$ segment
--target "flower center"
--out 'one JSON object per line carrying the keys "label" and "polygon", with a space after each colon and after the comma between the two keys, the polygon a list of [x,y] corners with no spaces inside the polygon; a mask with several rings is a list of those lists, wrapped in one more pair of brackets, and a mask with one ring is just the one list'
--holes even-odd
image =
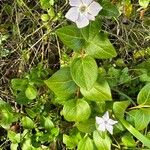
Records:
{"label": "flower center", "polygon": [[105,121],[103,122],[106,124],[109,122]]}
{"label": "flower center", "polygon": [[87,7],[85,5],[81,5],[79,9],[80,12],[83,13],[86,11]]}

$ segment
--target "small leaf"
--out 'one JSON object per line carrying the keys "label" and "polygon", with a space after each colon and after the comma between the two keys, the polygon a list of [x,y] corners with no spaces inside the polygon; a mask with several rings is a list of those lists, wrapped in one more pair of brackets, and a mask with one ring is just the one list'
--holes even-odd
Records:
{"label": "small leaf", "polygon": [[72,79],[70,72],[70,68],[69,67],[65,67],[63,68],[62,68],[52,75],[49,79],[45,81],[46,84],[56,95],[57,96],[63,99],[67,99],[66,100],[72,96],[72,95],[76,93],[77,89],[77,87],[73,80]]}
{"label": "small leaf", "polygon": [[139,0],[139,5],[143,7],[143,8],[147,8],[150,2],[150,0]]}
{"label": "small leaf", "polygon": [[110,87],[109,86],[107,82],[108,81],[102,80],[104,79],[99,79],[94,85],[92,88],[93,89],[87,90],[83,88],[80,89],[81,92],[84,97],[90,100],[100,102],[104,101],[108,101],[112,100]]}
{"label": "small leaf", "polygon": [[25,93],[23,92],[21,92],[17,94],[16,98],[16,102],[19,104],[25,105],[32,101],[33,100],[31,100],[27,98]]}
{"label": "small leaf", "polygon": [[64,106],[63,108],[63,112],[64,118],[68,121],[73,121],[77,122],[84,121],[88,119],[91,113],[91,109],[89,105],[85,100],[81,99],[74,99],[67,101]]}
{"label": "small leaf", "polygon": [[31,100],[35,99],[37,95],[37,89],[33,86],[29,85],[26,90],[25,93],[27,98]]}
{"label": "small leaf", "polygon": [[13,89],[17,91],[21,91],[25,89],[27,87],[28,81],[27,79],[19,79],[15,78],[17,79],[12,79],[11,81],[11,85]]}
{"label": "small leaf", "polygon": [[136,111],[134,119],[135,124],[135,128],[138,130],[142,130],[147,127],[150,121],[150,112],[149,108],[142,108],[138,110],[136,110]]}
{"label": "small leaf", "polygon": [[77,140],[76,136],[69,136],[65,134],[63,134],[63,142],[66,146],[67,148],[72,149],[76,147],[78,143],[78,138]]}
{"label": "small leaf", "polygon": [[30,118],[26,116],[27,117],[23,117],[21,121],[24,128],[27,129],[33,129],[34,127],[34,123]]}
{"label": "small leaf", "polygon": [[100,15],[102,15],[108,17],[118,17],[119,16],[119,12],[117,8],[114,4],[112,4],[109,2],[104,2],[106,3],[102,4],[102,8],[104,8],[100,11]]}
{"label": "small leaf", "polygon": [[101,30],[102,22],[98,19],[94,20],[96,21],[90,22],[90,23],[87,27],[83,28],[81,28],[81,33],[85,40],[88,41],[92,40],[98,33],[99,35],[100,28]]}
{"label": "small leaf", "polygon": [[137,97],[137,103],[143,105],[150,105],[150,83],[147,84],[142,88]]}
{"label": "small leaf", "polygon": [[85,46],[85,50],[88,55],[90,55],[95,58],[102,59],[111,58],[116,56],[117,55],[115,50],[113,46],[106,35],[102,33],[97,35],[94,38],[87,42]]}
{"label": "small leaf", "polygon": [[93,140],[92,140],[88,137],[86,137],[79,142],[77,150],[94,150]]}
{"label": "small leaf", "polygon": [[69,26],[68,26],[57,29],[56,33],[60,39],[65,45],[74,50],[77,51],[81,49],[83,47],[84,41],[79,29],[76,27],[71,25]]}
{"label": "small leaf", "polygon": [[12,131],[8,131],[8,134],[7,135],[10,141],[15,144],[18,143],[20,143],[21,138],[20,133],[16,133]]}
{"label": "small leaf", "polygon": [[113,110],[116,117],[119,118],[124,118],[124,115],[125,111],[130,104],[130,101],[120,101],[118,102],[114,102],[113,106]]}
{"label": "small leaf", "polygon": [[97,149],[100,150],[111,150],[111,141],[108,135],[106,134],[105,133],[105,137],[102,137],[98,131],[94,131],[93,135],[93,139]]}
{"label": "small leaf", "polygon": [[92,88],[94,84],[97,79],[98,73],[98,69],[97,65],[95,61],[92,57],[88,56],[83,56],[85,57],[75,58],[71,64],[71,74],[73,79],[76,83],[79,86],[86,89],[90,89]]}
{"label": "small leaf", "polygon": [[54,0],[40,0],[40,2],[42,9],[46,9],[50,8],[50,6],[54,4]]}
{"label": "small leaf", "polygon": [[13,144],[15,143],[11,143],[10,148],[12,150],[18,150],[17,147],[18,147],[18,143]]}
{"label": "small leaf", "polygon": [[96,130],[95,123],[95,119],[90,119],[86,120],[87,121],[77,123],[76,126],[77,127],[79,131],[86,133],[90,133]]}
{"label": "small leaf", "polygon": [[124,135],[123,135],[121,139],[124,145],[124,146],[129,147],[136,147],[136,143],[134,139],[133,140],[133,136],[129,133]]}

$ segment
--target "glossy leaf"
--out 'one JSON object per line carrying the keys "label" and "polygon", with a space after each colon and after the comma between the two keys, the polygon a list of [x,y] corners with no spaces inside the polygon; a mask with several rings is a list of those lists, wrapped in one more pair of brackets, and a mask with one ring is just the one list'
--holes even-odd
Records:
{"label": "glossy leaf", "polygon": [[29,85],[26,90],[25,93],[27,98],[31,100],[35,99],[37,95],[37,89],[33,86]]}
{"label": "glossy leaf", "polygon": [[67,101],[64,106],[63,108],[63,112],[64,118],[68,121],[73,121],[77,122],[84,121],[88,119],[91,113],[91,109],[89,105],[85,100],[81,99],[74,99]]}
{"label": "glossy leaf", "polygon": [[93,139],[97,149],[100,150],[111,150],[111,141],[108,135],[106,133],[104,137],[102,137],[100,133],[98,131],[94,131],[93,135]]}
{"label": "glossy leaf", "polygon": [[116,117],[119,118],[124,118],[124,115],[125,111],[130,104],[130,101],[120,101],[118,102],[114,102],[113,106],[113,110]]}
{"label": "glossy leaf", "polygon": [[93,140],[92,140],[88,137],[83,138],[80,142],[79,142],[77,150],[94,150]]}
{"label": "glossy leaf", "polygon": [[124,145],[124,146],[129,147],[136,147],[136,143],[135,140],[134,140],[132,135],[128,133],[128,134],[123,135],[121,139]]}
{"label": "glossy leaf", "polygon": [[86,27],[81,29],[81,33],[85,40],[88,41],[93,40],[94,37],[99,34],[102,24],[101,20],[97,19],[93,22],[89,22],[91,23]]}
{"label": "glossy leaf", "polygon": [[87,121],[77,123],[76,126],[77,127],[79,131],[86,133],[90,133],[96,130],[95,123],[95,119],[91,119],[93,118],[86,120]]}
{"label": "glossy leaf", "polygon": [[25,116],[26,117],[23,117],[21,121],[24,128],[27,129],[33,129],[34,127],[34,123],[29,117]]}
{"label": "glossy leaf", "polygon": [[107,82],[108,81],[102,80],[104,79],[99,79],[90,90],[87,90],[83,88],[80,89],[81,92],[84,97],[90,100],[100,102],[104,101],[108,101],[112,100],[110,87],[109,86]]}
{"label": "glossy leaf", "polygon": [[87,89],[91,89],[96,81],[97,79],[98,73],[98,69],[97,65],[95,61],[92,57],[88,56],[83,56],[85,57],[76,58],[72,61],[71,66],[71,74],[73,79],[79,87],[81,87]]}
{"label": "glossy leaf", "polygon": [[150,121],[150,112],[149,108],[142,108],[138,110],[136,110],[136,111],[134,119],[135,124],[135,128],[138,130],[142,130],[147,127]]}
{"label": "glossy leaf", "polygon": [[70,25],[71,26],[67,26],[57,29],[56,33],[62,42],[67,46],[72,49],[76,51],[80,50],[83,46],[84,41],[79,29],[77,27]]}
{"label": "glossy leaf", "polygon": [[137,99],[137,103],[143,105],[150,105],[150,83],[149,83],[145,85],[141,90],[138,95]]}
{"label": "glossy leaf", "polygon": [[106,35],[102,33],[97,35],[93,38],[93,39],[87,42],[85,46],[85,50],[88,55],[90,55],[95,58],[102,59],[111,58],[116,56],[117,55],[115,50],[113,46]]}
{"label": "glossy leaf", "polygon": [[72,95],[76,93],[77,87],[73,80],[72,79],[70,72],[70,68],[68,67],[64,67],[66,68],[62,68],[52,75],[49,79],[45,81],[46,84],[56,95],[57,96],[63,99],[67,99],[72,96]]}

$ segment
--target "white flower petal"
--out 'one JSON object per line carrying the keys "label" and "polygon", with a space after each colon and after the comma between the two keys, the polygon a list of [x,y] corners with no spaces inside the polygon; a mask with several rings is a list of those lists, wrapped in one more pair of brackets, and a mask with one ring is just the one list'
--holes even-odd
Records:
{"label": "white flower petal", "polygon": [[101,117],[106,121],[110,120],[109,119],[109,115],[108,111]]}
{"label": "white flower petal", "polygon": [[102,124],[100,124],[98,128],[99,131],[106,131],[106,127],[104,123]]}
{"label": "white flower petal", "polygon": [[91,15],[96,16],[102,8],[100,4],[96,2],[93,1],[89,6],[88,8],[89,10],[88,11]]}
{"label": "white flower petal", "polygon": [[90,5],[91,4],[93,0],[82,0],[83,4],[88,5]]}
{"label": "white flower petal", "polygon": [[106,126],[107,131],[111,134],[113,134],[113,126],[112,126],[108,124]]}
{"label": "white flower petal", "polygon": [[72,6],[80,6],[78,5],[82,4],[81,0],[69,0],[69,4]]}
{"label": "white flower petal", "polygon": [[108,122],[108,124],[113,125],[119,122],[114,120],[110,119],[106,122]]}
{"label": "white flower petal", "polygon": [[79,15],[78,20],[76,20],[76,23],[78,28],[82,28],[88,25],[89,23],[89,22],[88,18],[84,15]]}
{"label": "white flower petal", "polygon": [[95,17],[88,13],[87,16],[88,19],[94,21],[95,19]]}
{"label": "white flower petal", "polygon": [[71,7],[67,13],[66,13],[65,17],[70,20],[74,22],[78,19],[79,16],[78,7],[72,7],[72,9]]}
{"label": "white flower petal", "polygon": [[100,124],[104,123],[104,119],[100,117],[96,117],[96,123],[100,125]]}

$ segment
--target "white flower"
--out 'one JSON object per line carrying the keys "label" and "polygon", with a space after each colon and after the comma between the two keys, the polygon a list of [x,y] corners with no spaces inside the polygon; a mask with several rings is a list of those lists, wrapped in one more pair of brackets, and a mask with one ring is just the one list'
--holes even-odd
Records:
{"label": "white flower", "polygon": [[88,25],[89,24],[89,20],[95,20],[95,16],[97,16],[97,15],[102,8],[99,3],[96,2],[92,0],[69,0],[69,4],[72,6],[66,14],[65,17],[70,20],[76,23],[78,28],[82,28]]}
{"label": "white flower", "polygon": [[117,121],[115,121],[109,118],[109,114],[108,111],[101,117],[96,117],[96,122],[98,125],[98,130],[101,131],[107,131],[105,130],[109,131],[110,134],[113,134],[113,125],[117,123]]}

